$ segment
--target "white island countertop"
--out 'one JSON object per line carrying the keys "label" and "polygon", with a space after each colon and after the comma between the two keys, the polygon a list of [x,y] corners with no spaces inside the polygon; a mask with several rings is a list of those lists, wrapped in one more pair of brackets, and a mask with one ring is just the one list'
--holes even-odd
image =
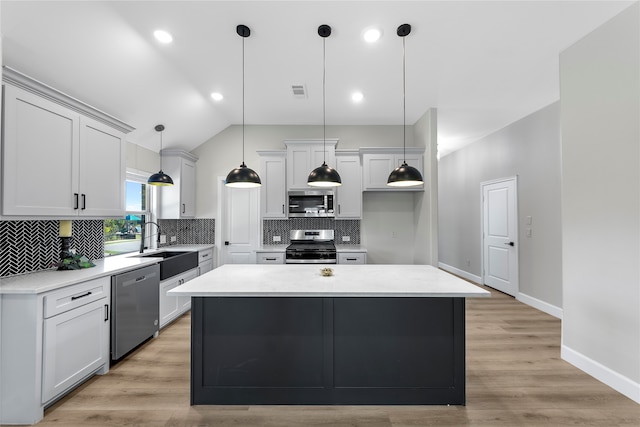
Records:
{"label": "white island countertop", "polygon": [[[176,295],[199,297],[466,297],[490,297],[490,292],[430,265],[381,265],[377,264],[359,265],[327,265],[313,264],[294,265],[226,264],[169,291],[169,295]],[[334,272],[333,276],[326,277],[321,275],[320,270],[324,267],[332,268]]]}

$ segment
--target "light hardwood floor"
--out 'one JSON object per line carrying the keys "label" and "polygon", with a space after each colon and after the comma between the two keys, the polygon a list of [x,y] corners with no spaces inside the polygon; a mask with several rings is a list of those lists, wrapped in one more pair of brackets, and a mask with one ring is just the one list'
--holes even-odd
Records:
{"label": "light hardwood floor", "polygon": [[467,300],[467,406],[189,406],[189,345],[190,317],[186,314],[161,332],[158,338],[150,341],[112,368],[108,375],[93,378],[47,410],[40,426],[176,426],[300,426],[313,425],[336,426],[574,426],[640,426],[640,405],[625,397],[560,359],[560,321],[498,292],[492,291],[492,298]]}

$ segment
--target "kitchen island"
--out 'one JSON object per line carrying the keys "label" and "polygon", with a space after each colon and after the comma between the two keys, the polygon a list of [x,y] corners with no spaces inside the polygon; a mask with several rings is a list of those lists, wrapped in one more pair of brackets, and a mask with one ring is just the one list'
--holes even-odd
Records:
{"label": "kitchen island", "polygon": [[334,275],[326,278],[319,272],[329,265],[225,265],[170,291],[174,295],[192,296],[191,404],[465,404],[465,297],[489,297],[489,292],[434,267],[423,265],[331,265]]}

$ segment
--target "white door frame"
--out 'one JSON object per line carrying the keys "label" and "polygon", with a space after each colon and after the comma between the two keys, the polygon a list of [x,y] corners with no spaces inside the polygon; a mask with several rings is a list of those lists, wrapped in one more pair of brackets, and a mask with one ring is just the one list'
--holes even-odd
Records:
{"label": "white door frame", "polygon": [[223,245],[224,243],[222,239],[223,222],[225,218],[223,214],[223,188],[226,177],[224,176],[218,176],[216,180],[217,184],[217,219],[219,219],[215,221],[215,246],[217,249],[217,253],[216,266],[220,266],[223,265],[224,259],[224,250]]}
{"label": "white door frame", "polygon": [[481,284],[485,285],[485,248],[484,225],[484,186],[510,181],[513,181],[514,185],[515,211],[515,235],[514,239],[515,245],[515,282],[515,287],[516,291],[514,297],[519,296],[519,235],[518,196],[518,177],[516,174],[515,176],[486,181],[480,183],[480,202],[481,224],[481,274]]}

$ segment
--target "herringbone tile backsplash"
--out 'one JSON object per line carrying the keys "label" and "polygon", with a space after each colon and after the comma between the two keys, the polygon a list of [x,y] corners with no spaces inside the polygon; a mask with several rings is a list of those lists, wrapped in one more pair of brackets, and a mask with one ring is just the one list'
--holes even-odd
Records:
{"label": "herringbone tile backsplash", "polygon": [[[53,268],[53,264],[60,261],[61,241],[59,237],[59,220],[28,220],[26,221],[0,221],[0,277],[3,277]],[[73,235],[70,247],[92,259],[104,258],[104,220],[73,220]]]}

